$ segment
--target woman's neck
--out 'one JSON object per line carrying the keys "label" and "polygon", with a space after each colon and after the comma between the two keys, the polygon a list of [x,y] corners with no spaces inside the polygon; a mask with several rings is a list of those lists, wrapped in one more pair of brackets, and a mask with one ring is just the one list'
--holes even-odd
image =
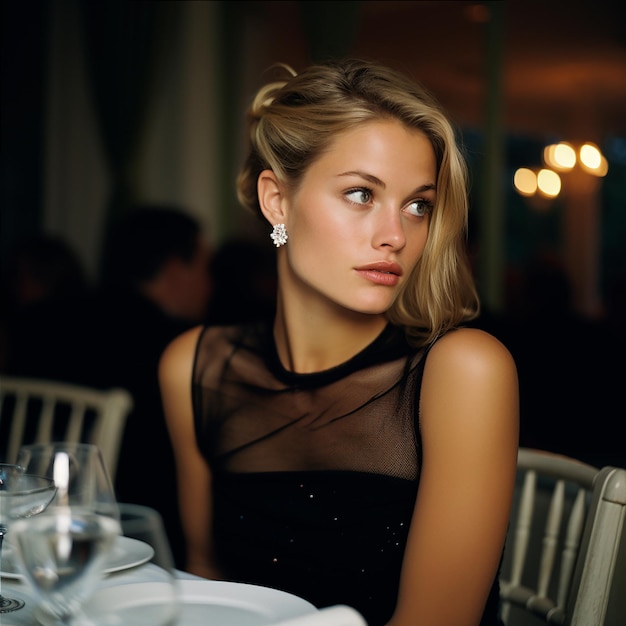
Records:
{"label": "woman's neck", "polygon": [[312,373],[326,370],[344,363],[368,346],[380,334],[387,324],[385,315],[365,315],[341,309],[323,315],[293,306],[288,311],[279,298],[273,331],[278,355],[282,364],[287,370],[299,373]]}

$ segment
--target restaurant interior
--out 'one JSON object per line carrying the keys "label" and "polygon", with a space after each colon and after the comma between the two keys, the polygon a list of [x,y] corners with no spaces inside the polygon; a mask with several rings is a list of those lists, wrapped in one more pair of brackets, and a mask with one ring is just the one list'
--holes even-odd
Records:
{"label": "restaurant interior", "polygon": [[[554,257],[569,275],[576,311],[594,318],[604,313],[606,293],[624,274],[624,137],[626,133],[625,28],[613,2],[514,0],[478,3],[464,1],[276,2],[83,3],[90,11],[80,12],[80,1],[58,0],[31,4],[3,3],[2,140],[3,211],[1,235],[3,262],[11,243],[28,230],[40,228],[66,236],[92,274],[96,271],[104,221],[116,194],[127,193],[138,199],[182,204],[206,224],[215,242],[250,227],[236,205],[232,181],[241,157],[241,119],[251,93],[273,62],[286,62],[297,68],[316,58],[341,55],[373,57],[405,69],[431,90],[453,117],[463,135],[473,176],[473,237],[481,251],[477,272],[483,296],[490,307],[500,311],[507,306],[507,289],[515,284],[515,275],[538,254]],[[586,142],[598,147],[609,169],[599,177],[579,163],[559,172],[560,191],[557,196],[518,193],[512,183],[517,169],[545,170],[544,149],[561,141],[579,150]],[[123,185],[117,178],[126,167]]]}
{"label": "restaurant interior", "polygon": [[[42,0],[27,2],[0,2],[2,33],[0,211],[0,376],[12,376],[5,353],[12,249],[30,236],[42,234],[60,238],[75,252],[89,284],[98,287],[108,226],[129,204],[179,206],[199,223],[212,251],[230,242],[251,241],[271,249],[267,232],[238,205],[234,181],[243,156],[243,119],[251,97],[276,62],[299,69],[311,62],[346,56],[378,60],[412,75],[436,97],[453,120],[470,170],[469,251],[483,308],[475,324],[493,333],[511,350],[519,369],[521,404],[520,445],[574,458],[595,468],[577,479],[590,495],[596,468],[626,468],[625,415],[621,393],[626,345],[626,24],[617,0],[534,0],[226,1]],[[604,626],[618,625],[626,610],[618,588],[626,578],[626,527],[621,527],[620,570],[605,584],[612,589]],[[0,463],[10,443],[0,392]],[[579,569],[575,579],[591,575],[599,586],[603,572]],[[526,472],[537,461],[531,453],[518,468]],[[506,626],[541,623],[513,618]],[[584,551],[593,549],[594,537],[585,536]],[[583,617],[566,625],[592,626]]]}

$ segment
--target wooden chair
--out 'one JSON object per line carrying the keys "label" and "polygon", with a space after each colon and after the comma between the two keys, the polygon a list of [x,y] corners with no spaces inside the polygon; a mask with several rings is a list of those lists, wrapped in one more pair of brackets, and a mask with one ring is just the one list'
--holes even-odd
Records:
{"label": "wooden chair", "polygon": [[561,624],[567,626],[624,626],[626,622],[626,469],[612,467],[596,468],[571,458],[543,451],[520,448],[518,456],[518,480],[501,573],[501,593],[502,617],[506,626],[535,626],[543,624]]}
{"label": "wooden chair", "polygon": [[43,443],[53,441],[84,442],[96,444],[100,449],[113,482],[115,478],[120,445],[127,417],[134,405],[129,391],[121,389],[100,390],[54,381],[4,376],[0,376],[0,458],[7,462],[15,461],[20,446],[29,443]]}

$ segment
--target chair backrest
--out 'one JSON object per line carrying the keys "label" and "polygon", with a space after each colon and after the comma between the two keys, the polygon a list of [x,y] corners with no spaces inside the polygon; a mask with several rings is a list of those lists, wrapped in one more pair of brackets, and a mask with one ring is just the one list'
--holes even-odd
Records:
{"label": "chair backrest", "polygon": [[7,462],[15,461],[20,446],[29,443],[44,443],[54,441],[81,442],[92,443],[100,448],[111,477],[114,482],[122,437],[127,417],[133,406],[131,394],[123,389],[100,390],[56,381],[4,376],[0,376],[0,458]]}
{"label": "chair backrest", "polygon": [[565,623],[569,626],[601,625],[606,626],[624,626],[626,622],[626,468],[604,467],[595,478],[588,522],[585,526],[580,549],[579,558],[574,574]]}
{"label": "chair backrest", "polygon": [[562,624],[566,626],[623,626],[626,622],[625,608],[626,604],[626,469],[608,467],[599,469],[572,458],[544,451],[519,448],[516,490],[500,579],[503,620],[506,626],[536,626],[542,624]]}
{"label": "chair backrest", "polygon": [[326,607],[314,612],[310,613],[294,618],[288,619],[274,624],[271,626],[368,626],[360,613],[351,607],[344,605],[334,605],[336,606]]}

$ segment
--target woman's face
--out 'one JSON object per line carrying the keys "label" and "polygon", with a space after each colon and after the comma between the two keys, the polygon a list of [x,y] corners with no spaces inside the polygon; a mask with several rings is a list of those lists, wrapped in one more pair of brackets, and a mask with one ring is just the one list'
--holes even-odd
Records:
{"label": "woman's face", "polygon": [[381,314],[388,310],[423,252],[427,238],[430,212],[436,197],[436,158],[429,140],[421,131],[407,128],[397,121],[368,121],[340,135],[323,155],[306,172],[299,187],[286,201],[287,214],[285,219],[289,240],[283,251],[286,256],[282,261],[281,288],[284,297],[294,297],[311,306],[321,302],[365,314]]}

